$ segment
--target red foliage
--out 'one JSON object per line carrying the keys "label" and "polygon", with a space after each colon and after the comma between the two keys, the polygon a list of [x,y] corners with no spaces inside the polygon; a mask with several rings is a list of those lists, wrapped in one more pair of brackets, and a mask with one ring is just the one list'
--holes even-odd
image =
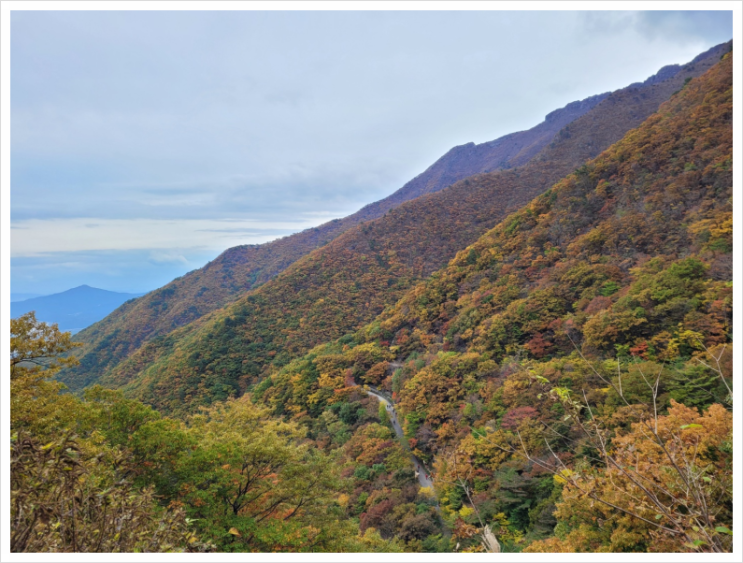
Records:
{"label": "red foliage", "polygon": [[344,376],[344,380],[346,387],[352,387],[356,385],[356,383],[353,376],[353,370],[349,368],[345,372]]}
{"label": "red foliage", "polygon": [[545,339],[541,333],[536,333],[525,345],[530,354],[536,358],[541,358],[548,354],[550,350],[553,346],[551,342]]}
{"label": "red foliage", "polygon": [[530,406],[522,406],[509,410],[504,416],[502,422],[502,428],[509,430],[515,430],[524,419],[529,418],[538,418],[538,411],[534,408]]}
{"label": "red foliage", "polygon": [[593,315],[597,313],[602,310],[609,308],[612,304],[612,300],[608,297],[602,296],[598,296],[589,302],[584,311],[588,315]]}
{"label": "red foliage", "polygon": [[636,357],[640,357],[643,359],[648,359],[647,354],[649,346],[647,342],[642,342],[635,346],[630,348],[630,354]]}
{"label": "red foliage", "polygon": [[360,522],[360,529],[363,533],[368,527],[374,527],[382,533],[386,532],[388,527],[387,522],[388,515],[390,515],[395,504],[392,500],[387,499],[369,508],[366,512],[361,515]]}

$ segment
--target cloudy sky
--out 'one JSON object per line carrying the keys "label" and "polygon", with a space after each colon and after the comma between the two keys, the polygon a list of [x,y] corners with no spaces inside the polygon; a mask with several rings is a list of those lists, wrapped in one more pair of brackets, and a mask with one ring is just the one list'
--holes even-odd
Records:
{"label": "cloudy sky", "polygon": [[11,14],[11,293],[55,293],[83,283],[116,291],[146,292],[204,264],[232,245],[264,242],[347,214],[398,189],[453,146],[473,141],[479,143],[538,124],[546,114],[573,101],[643,80],[667,64],[687,62],[701,52],[732,37],[731,12],[51,12],[30,11]]}

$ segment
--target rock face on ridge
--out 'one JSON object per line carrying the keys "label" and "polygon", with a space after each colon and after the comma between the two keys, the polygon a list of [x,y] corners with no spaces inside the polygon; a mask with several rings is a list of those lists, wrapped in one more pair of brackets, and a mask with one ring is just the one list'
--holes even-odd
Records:
{"label": "rock face on ridge", "polygon": [[362,209],[359,213],[363,213],[368,208],[373,209],[384,208],[392,204],[393,206],[428,193],[434,193],[466,177],[499,169],[506,169],[525,164],[550,142],[556,133],[565,126],[593,108],[611,93],[607,92],[574,102],[548,114],[543,122],[528,130],[509,134],[492,141],[479,144],[471,143],[454,147],[422,173],[393,194]]}

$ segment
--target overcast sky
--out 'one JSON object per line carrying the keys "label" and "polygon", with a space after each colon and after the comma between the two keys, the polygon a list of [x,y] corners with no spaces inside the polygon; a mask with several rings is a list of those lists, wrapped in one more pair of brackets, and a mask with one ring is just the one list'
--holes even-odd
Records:
{"label": "overcast sky", "polygon": [[665,65],[687,62],[701,52],[732,37],[731,12],[26,12],[11,13],[11,292],[49,294],[85,283],[114,291],[144,292],[202,265],[232,245],[264,242],[350,213],[395,191],[456,144],[484,142],[538,124],[546,114],[573,101],[643,80]]}

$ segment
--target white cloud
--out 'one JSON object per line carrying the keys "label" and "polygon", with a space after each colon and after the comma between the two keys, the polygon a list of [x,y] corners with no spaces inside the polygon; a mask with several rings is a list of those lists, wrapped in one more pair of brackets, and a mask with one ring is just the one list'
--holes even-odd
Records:
{"label": "white cloud", "polygon": [[183,254],[173,250],[164,251],[160,250],[150,251],[148,259],[152,262],[159,264],[170,264],[177,263],[186,265],[190,264],[188,260]]}
{"label": "white cloud", "polygon": [[[244,244],[258,244],[317,225],[319,217],[315,215],[308,219],[288,220],[281,222],[246,220],[218,220],[96,219],[92,223],[90,218],[56,219],[33,219],[15,222],[11,238],[11,257],[47,255],[51,253],[63,252],[107,250],[112,251],[179,248],[196,248],[220,251],[233,246]],[[168,262],[185,260],[182,256],[158,249],[150,257],[153,261]],[[333,216],[324,216],[322,221],[331,220]]]}
{"label": "white cloud", "polygon": [[[317,12],[61,11],[15,11],[11,20],[11,116],[12,256],[49,256],[48,279],[59,284],[59,253],[75,252],[95,270],[109,251],[111,268],[118,267],[120,254],[130,252],[121,278],[137,279],[157,266],[172,273],[220,251],[237,244],[259,243],[347,214],[398,189],[456,144],[487,141],[538,124],[547,113],[575,100],[642,81],[667,64],[684,63],[703,50],[730,38],[730,19],[719,13],[573,11]],[[199,254],[180,251],[186,248],[210,249]],[[152,276],[149,283],[160,283],[166,276]],[[86,272],[73,285],[89,282]]]}

